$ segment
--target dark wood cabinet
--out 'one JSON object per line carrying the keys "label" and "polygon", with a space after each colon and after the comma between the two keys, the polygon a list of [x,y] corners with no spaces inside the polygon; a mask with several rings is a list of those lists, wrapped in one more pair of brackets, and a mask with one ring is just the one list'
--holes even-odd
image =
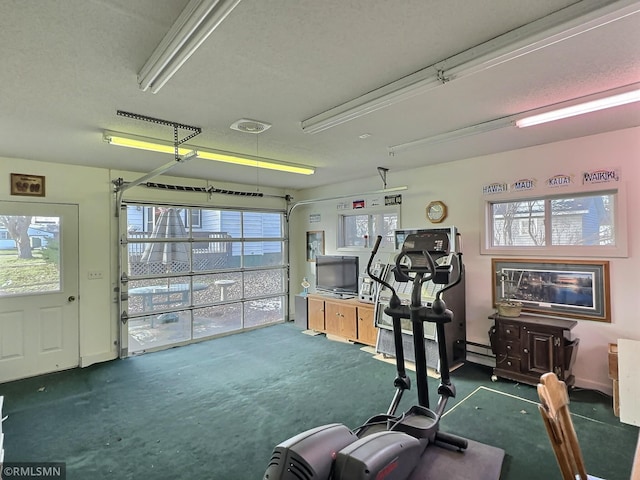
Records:
{"label": "dark wood cabinet", "polygon": [[548,372],[553,372],[570,387],[574,384],[574,377],[571,372],[577,351],[579,339],[571,337],[571,330],[577,325],[577,321],[523,315],[515,318],[502,316],[495,314],[489,317],[496,323],[489,333],[492,349],[496,357],[496,366],[493,373],[497,376],[533,385],[537,385],[541,375]]}

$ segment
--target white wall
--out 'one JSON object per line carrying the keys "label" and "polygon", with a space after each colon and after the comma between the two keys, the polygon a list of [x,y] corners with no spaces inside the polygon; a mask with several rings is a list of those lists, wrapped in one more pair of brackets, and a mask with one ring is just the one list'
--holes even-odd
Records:
{"label": "white wall", "polygon": [[[78,205],[79,219],[79,292],[78,297],[80,325],[80,363],[84,366],[97,362],[115,358],[116,352],[115,340],[117,328],[113,300],[114,296],[110,274],[112,268],[110,259],[114,249],[115,239],[111,241],[111,223],[113,208],[109,170],[75,166],[54,164],[18,159],[0,158],[0,178],[4,179],[0,193],[0,200],[9,201],[74,204]],[[9,195],[9,178],[11,172],[46,176],[46,198],[34,198]],[[102,279],[86,281],[89,271],[100,271],[104,273]]]}
{"label": "white wall", "polygon": [[[640,273],[640,220],[635,207],[640,204],[640,128],[633,128],[541,146],[404,171],[394,171],[392,164],[387,177],[388,187],[407,185],[409,190],[402,192],[401,228],[427,228],[433,225],[425,219],[425,207],[431,200],[443,200],[448,206],[448,216],[442,226],[455,225],[462,234],[467,278],[466,288],[467,340],[488,344],[487,335],[491,322],[487,317],[493,312],[491,294],[491,255],[480,255],[481,227],[484,219],[481,207],[487,199],[482,193],[482,186],[496,182],[511,182],[524,178],[534,178],[541,182],[555,174],[574,174],[579,177],[581,172],[606,167],[619,168],[626,188],[628,235],[628,258],[610,258],[612,323],[580,320],[573,332],[581,340],[574,371],[577,385],[609,392],[613,389],[608,376],[607,351],[608,343],[624,338],[640,339],[640,297],[637,286]],[[304,238],[305,230],[325,230],[326,253],[336,253],[336,201],[299,207],[292,215],[292,254],[297,258],[292,273],[292,292],[300,291],[299,284],[303,276],[312,278],[312,265],[305,261]],[[382,189],[381,181],[374,164],[361,181],[297,192],[295,200],[324,198]],[[320,214],[322,222],[309,224],[309,214]],[[361,259],[367,259],[367,252],[361,252]],[[401,163],[401,157],[396,157],[392,162]]]}

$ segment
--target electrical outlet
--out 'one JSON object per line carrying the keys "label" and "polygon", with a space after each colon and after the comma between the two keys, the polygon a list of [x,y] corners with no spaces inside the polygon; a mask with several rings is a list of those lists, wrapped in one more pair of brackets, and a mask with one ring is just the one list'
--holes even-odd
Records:
{"label": "electrical outlet", "polygon": [[101,271],[89,271],[88,274],[88,278],[89,280],[93,280],[102,279],[103,277],[103,272]]}

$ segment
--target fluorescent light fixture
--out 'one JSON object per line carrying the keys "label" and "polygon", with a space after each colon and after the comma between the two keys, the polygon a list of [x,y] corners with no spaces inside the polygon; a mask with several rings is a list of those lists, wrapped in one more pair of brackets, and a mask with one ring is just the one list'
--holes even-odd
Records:
{"label": "fluorescent light fixture", "polygon": [[242,0],[191,0],[155,50],[145,64],[138,75],[138,81],[140,88],[144,91],[150,89],[155,95],[180,68],[237,5]]}
{"label": "fluorescent light fixture", "polygon": [[399,152],[413,149],[413,148],[444,143],[483,133],[487,133],[501,128],[513,126],[514,124],[512,117],[506,117],[470,126],[423,138],[388,147],[389,153],[393,154]]}
{"label": "fluorescent light fixture", "polygon": [[[636,83],[615,89],[597,93],[588,97],[581,97],[582,103],[566,107],[558,108],[552,111],[537,114],[546,107],[527,111],[465,127],[395,145],[388,147],[389,154],[393,154],[419,147],[444,143],[457,140],[471,136],[486,133],[503,128],[517,126],[521,128],[555,120],[625,104],[640,101],[640,84]],[[561,103],[566,105],[572,102],[575,103],[579,99],[574,99]],[[608,94],[607,98],[602,96]]]}
{"label": "fluorescent light fixture", "polygon": [[[240,154],[224,151],[203,148],[184,144],[178,148],[178,154],[182,157],[194,152],[198,158],[232,164],[306,175],[310,175],[315,173],[315,169],[308,166],[288,163],[256,156]],[[132,135],[113,132],[105,131],[103,137],[104,141],[110,144],[125,147],[155,152],[171,154],[175,154],[175,147],[168,142]]]}
{"label": "fluorescent light fixture", "polygon": [[603,6],[598,1],[587,1],[577,2],[556,12],[436,63],[354,99],[309,118],[301,122],[302,130],[307,133],[315,134],[424,93],[441,85],[488,69],[615,21],[640,12],[640,3],[636,0],[619,0]]}
{"label": "fluorescent light fixture", "polygon": [[516,121],[516,126],[522,128],[558,120],[610,108],[640,101],[640,89],[631,91],[567,107],[523,118]]}

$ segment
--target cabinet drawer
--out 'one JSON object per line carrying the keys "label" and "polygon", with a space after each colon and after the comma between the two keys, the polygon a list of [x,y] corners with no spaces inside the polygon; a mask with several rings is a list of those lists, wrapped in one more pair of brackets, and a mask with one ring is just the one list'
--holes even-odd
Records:
{"label": "cabinet drawer", "polygon": [[520,340],[520,326],[514,323],[504,322],[500,322],[498,326],[498,334],[501,339],[506,340]]}
{"label": "cabinet drawer", "polygon": [[498,348],[498,353],[502,355],[511,356],[519,356],[521,352],[521,345],[519,341],[510,340],[506,340],[499,343]]}
{"label": "cabinet drawer", "polygon": [[506,358],[500,359],[496,366],[496,369],[500,369],[513,372],[520,373],[521,371],[521,358],[513,356],[507,356]]}

